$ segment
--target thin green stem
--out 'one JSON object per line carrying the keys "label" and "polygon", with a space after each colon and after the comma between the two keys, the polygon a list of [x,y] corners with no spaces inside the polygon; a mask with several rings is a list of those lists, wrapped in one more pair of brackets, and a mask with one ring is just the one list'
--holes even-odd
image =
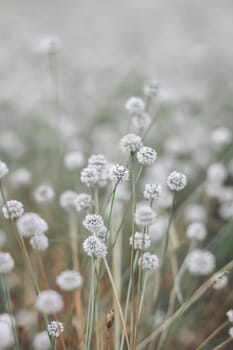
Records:
{"label": "thin green stem", "polygon": [[222,324],[213,332],[204,340],[202,342],[197,348],[196,350],[199,350],[204,349],[204,348],[210,341],[211,340],[220,332],[227,326],[229,325],[229,321],[227,321]]}
{"label": "thin green stem", "polygon": [[149,272],[147,271],[146,270],[145,275],[143,280],[142,289],[142,290],[139,306],[138,319],[140,320],[142,309],[143,304],[144,300],[145,294],[148,278]]}
{"label": "thin green stem", "polygon": [[92,259],[91,257],[91,281],[89,297],[88,309],[87,326],[86,335],[85,346],[85,350],[89,350],[90,349],[92,333],[93,326],[94,312],[94,299],[95,297],[94,292],[95,294],[94,288],[95,268],[96,262],[93,257]]}
{"label": "thin green stem", "polygon": [[166,232],[165,238],[165,242],[162,255],[161,262],[163,265],[166,256],[168,245],[169,239],[169,235],[172,222],[174,214],[175,204],[175,198],[176,192],[174,191],[173,193],[173,197],[171,210],[170,215]]}
{"label": "thin green stem", "polygon": [[231,337],[227,339],[223,342],[217,346],[212,349],[213,350],[219,350],[226,349],[226,345],[230,344],[233,340],[233,338]]}

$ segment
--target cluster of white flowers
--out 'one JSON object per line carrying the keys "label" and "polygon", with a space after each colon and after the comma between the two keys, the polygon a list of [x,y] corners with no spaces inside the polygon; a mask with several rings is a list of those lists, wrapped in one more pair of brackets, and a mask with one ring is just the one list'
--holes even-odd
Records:
{"label": "cluster of white flowers", "polygon": [[140,149],[137,153],[137,159],[140,164],[145,165],[152,165],[156,159],[157,158],[157,154],[155,150],[153,148],[145,146],[144,146],[140,148]]}
{"label": "cluster of white flowers", "polygon": [[87,210],[91,209],[92,205],[93,205],[93,201],[91,195],[90,195],[86,193],[81,193],[79,194],[78,194],[75,200],[75,205],[76,209],[78,212],[83,210]]}
{"label": "cluster of white flowers", "polygon": [[35,250],[42,251],[46,250],[49,246],[49,241],[47,236],[43,234],[35,234],[37,235],[33,235],[30,239],[30,243],[33,249]]}
{"label": "cluster of white flowers", "polygon": [[145,184],[144,193],[144,198],[149,200],[158,198],[160,197],[162,192],[162,188],[161,185],[157,184]]}
{"label": "cluster of white flowers", "polygon": [[34,198],[37,203],[44,203],[49,202],[55,197],[55,193],[54,190],[51,185],[46,184],[42,184],[37,187],[34,192]]}
{"label": "cluster of white flowers", "polygon": [[149,226],[155,223],[157,216],[154,210],[146,203],[147,204],[141,203],[139,203],[136,208],[135,215],[135,223],[139,226],[146,227],[144,226]]}
{"label": "cluster of white flowers", "polygon": [[111,166],[110,171],[110,180],[115,184],[116,184],[121,181],[128,181],[129,179],[129,171],[125,166],[117,164],[115,164]]}
{"label": "cluster of white flowers", "polygon": [[77,193],[73,191],[68,190],[64,192],[60,195],[59,201],[60,205],[63,209],[64,209],[68,211],[76,208],[75,203],[75,202],[77,198],[78,194]]}
{"label": "cluster of white flowers", "polygon": [[229,280],[229,279],[226,273],[216,273],[213,277],[213,289],[218,290],[224,289],[228,284]]}
{"label": "cluster of white flowers", "polygon": [[97,259],[105,258],[105,257],[107,254],[107,248],[105,244],[97,237],[94,235],[90,235],[83,243],[83,248],[87,255],[92,256]]}
{"label": "cluster of white flowers", "polygon": [[11,253],[5,252],[0,252],[0,273],[6,274],[12,271],[15,265],[15,264],[14,260],[10,254]]}
{"label": "cluster of white flowers", "polygon": [[9,171],[7,166],[6,163],[0,160],[0,180],[7,175]]}
{"label": "cluster of white flowers", "polygon": [[30,185],[32,181],[32,175],[29,170],[28,170],[24,168],[20,168],[11,173],[10,178],[11,184],[16,188],[25,187]]}
{"label": "cluster of white flowers", "polygon": [[44,234],[48,229],[48,225],[46,221],[37,214],[32,212],[26,212],[17,220],[16,224],[18,232],[18,233],[24,237],[30,237],[37,234]]}
{"label": "cluster of white flowers", "polygon": [[167,180],[167,184],[169,188],[173,191],[178,191],[182,190],[186,187],[187,183],[187,179],[185,174],[175,171],[174,171],[168,176]]}
{"label": "cluster of white flowers", "polygon": [[154,242],[161,240],[164,236],[165,235],[168,223],[168,218],[166,217],[159,217],[156,223],[152,224],[150,227],[150,233],[151,241]]}
{"label": "cluster of white flowers", "polygon": [[36,334],[33,340],[33,346],[34,350],[50,350],[51,346],[51,344],[48,333],[47,331],[43,331]]}
{"label": "cluster of white flowers", "polygon": [[216,266],[215,256],[210,252],[206,250],[195,249],[190,253],[189,253],[186,259],[186,265],[189,272],[193,275],[206,275],[211,274],[214,270]]}
{"label": "cluster of white flowers", "polygon": [[91,187],[95,186],[96,185],[102,187],[106,186],[109,177],[108,172],[108,163],[104,156],[101,154],[97,155],[92,155],[88,160],[88,166],[81,171],[80,179],[86,186]]}
{"label": "cluster of white flowers", "polygon": [[72,151],[68,153],[67,153],[64,158],[64,163],[65,167],[69,170],[75,170],[80,168],[84,165],[85,159],[83,153],[79,151]]}
{"label": "cluster of white flowers", "polygon": [[193,222],[187,227],[186,232],[186,236],[190,239],[195,239],[201,241],[205,239],[207,235],[207,230],[205,225],[201,222]]}
{"label": "cluster of white flowers", "polygon": [[60,288],[61,290],[68,291],[72,291],[78,288],[82,287],[83,281],[83,279],[79,272],[72,270],[66,270],[64,271],[63,271],[58,275],[56,279],[56,283]]}
{"label": "cluster of white flowers", "polygon": [[143,114],[145,109],[145,101],[144,103],[143,99],[136,97],[130,97],[127,101],[125,107],[128,112],[131,116],[139,116]]}
{"label": "cluster of white flowers", "polygon": [[8,201],[7,201],[5,206],[2,208],[3,216],[7,219],[16,219],[20,218],[23,214],[24,212],[24,208],[22,203],[16,200],[10,200]]}
{"label": "cluster of white flowers", "polygon": [[143,145],[141,137],[133,133],[132,133],[125,135],[120,141],[120,148],[122,152],[127,153],[135,153],[135,152],[140,150],[141,147],[143,147]]}
{"label": "cluster of white flowers", "polygon": [[51,337],[58,338],[64,330],[64,326],[62,322],[55,321],[51,321],[48,325],[47,327],[48,333]]}
{"label": "cluster of white flowers", "polygon": [[104,223],[103,219],[100,215],[94,214],[88,214],[83,221],[83,224],[86,229],[90,232],[92,233],[96,233],[100,230],[101,230],[104,225]]}
{"label": "cluster of white flowers", "polygon": [[37,310],[43,314],[47,315],[56,313],[61,312],[64,306],[63,300],[60,294],[54,290],[43,290],[45,291],[41,291],[37,297],[35,307],[36,305]]}
{"label": "cluster of white flowers", "polygon": [[158,259],[157,255],[149,253],[150,252],[145,252],[139,260],[139,266],[141,266],[143,270],[156,270],[159,266],[159,257]]}
{"label": "cluster of white flowers", "polygon": [[133,239],[132,235],[129,239],[129,242],[131,246],[134,242],[134,249],[137,250],[145,250],[149,248],[151,244],[151,240],[149,235],[145,233],[139,232],[135,232],[134,237]]}
{"label": "cluster of white flowers", "polygon": [[0,321],[0,338],[1,340],[0,345],[0,349],[3,350],[10,348],[14,343],[14,335],[12,327],[6,322],[3,320],[4,321]]}

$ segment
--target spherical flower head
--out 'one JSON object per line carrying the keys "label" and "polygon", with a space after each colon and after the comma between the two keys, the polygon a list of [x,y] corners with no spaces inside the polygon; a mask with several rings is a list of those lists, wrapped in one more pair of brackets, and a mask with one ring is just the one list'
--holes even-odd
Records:
{"label": "spherical flower head", "polygon": [[2,208],[3,216],[7,219],[16,219],[20,218],[23,214],[24,212],[24,208],[22,203],[16,200],[10,200],[8,201],[7,201],[5,206]]}
{"label": "spherical flower head", "polygon": [[140,203],[139,203],[136,208],[135,215],[135,223],[139,226],[146,227],[144,226],[149,226],[155,223],[157,216],[155,212],[148,204]]}
{"label": "spherical flower head", "polygon": [[93,201],[91,195],[90,195],[86,193],[79,193],[76,198],[74,203],[77,211],[79,212],[83,210],[87,210],[91,209],[92,205],[93,205]]}
{"label": "spherical flower head", "polygon": [[58,338],[64,330],[64,326],[63,323],[56,321],[51,321],[48,325],[47,327],[48,333],[51,337],[56,338]]}
{"label": "spherical flower head", "polygon": [[50,201],[55,197],[55,193],[53,189],[50,185],[46,184],[42,184],[35,189],[34,193],[34,197],[37,203],[45,203]]}
{"label": "spherical flower head", "polygon": [[14,343],[14,334],[11,326],[9,326],[9,324],[3,321],[0,321],[0,338],[1,340],[0,345],[0,349],[4,350],[10,348]]}
{"label": "spherical flower head", "polygon": [[79,272],[72,270],[67,270],[62,272],[57,276],[56,281],[56,283],[62,291],[72,291],[78,288],[82,287],[83,281],[83,279]]}
{"label": "spherical flower head", "polygon": [[37,310],[43,314],[47,315],[57,313],[61,311],[64,307],[63,299],[59,293],[53,290],[43,290],[45,291],[41,291],[37,297],[36,302],[36,306]]}
{"label": "spherical flower head", "polygon": [[195,249],[190,253],[189,253],[186,259],[187,270],[188,270],[190,274],[195,275],[207,275],[211,274],[214,270],[216,266],[216,262],[215,257],[212,253],[206,250]]}
{"label": "spherical flower head", "polygon": [[42,234],[37,234],[33,236],[32,236],[30,240],[30,243],[33,249],[36,250],[40,251],[44,251],[48,248],[49,244],[48,237],[46,235]]}
{"label": "spherical flower head", "polygon": [[[149,235],[145,233],[140,232],[136,232],[134,236],[134,249],[137,250],[145,250],[149,248],[151,244],[151,240]],[[133,243],[133,238],[132,235],[129,239],[129,242],[131,246]]]}
{"label": "spherical flower head", "polygon": [[93,233],[97,233],[104,225],[103,219],[100,215],[92,214],[87,214],[83,222],[84,227],[90,232]]}
{"label": "spherical flower head", "polygon": [[160,197],[162,193],[162,189],[161,185],[157,184],[146,184],[144,190],[144,198],[149,200],[156,199]]}
{"label": "spherical flower head", "polygon": [[118,184],[121,181],[128,181],[129,179],[129,171],[125,166],[117,164],[115,164],[111,166],[110,171],[110,179],[114,184]]}
{"label": "spherical flower head", "polygon": [[84,163],[85,159],[83,153],[79,151],[73,151],[68,153],[67,153],[64,158],[64,164],[67,169],[71,171],[74,170],[76,170],[82,167]]}
{"label": "spherical flower head", "polygon": [[182,173],[176,171],[172,171],[174,172],[171,172],[167,179],[167,184],[169,188],[173,191],[180,191],[184,189],[186,187],[187,183],[187,176]]}
{"label": "spherical flower head", "polygon": [[127,101],[125,107],[127,111],[131,116],[135,116],[140,115],[144,112],[145,108],[145,103],[141,98],[135,97],[130,97]]}
{"label": "spherical flower head", "polygon": [[140,130],[149,127],[149,126],[151,122],[151,118],[149,114],[147,113],[143,113],[143,114],[136,116],[133,117],[132,121],[135,127]]}
{"label": "spherical flower head", "polygon": [[145,86],[144,91],[144,95],[147,97],[154,97],[158,94],[159,86],[159,85],[157,80],[152,80],[152,81],[149,85]]}
{"label": "spherical flower head", "polygon": [[194,222],[189,225],[186,230],[186,236],[190,239],[195,239],[201,241],[205,239],[207,235],[207,233],[206,226],[201,222]]}
{"label": "spherical flower head", "polygon": [[41,332],[36,334],[33,340],[33,346],[34,350],[50,350],[51,346],[51,345],[48,333],[47,331],[43,331]]}
{"label": "spherical flower head", "polygon": [[81,173],[80,178],[81,182],[85,184],[86,186],[91,187],[95,186],[98,182],[99,178],[99,174],[97,170],[93,167],[89,166],[85,168],[81,171]]}
{"label": "spherical flower head", "polygon": [[39,234],[44,234],[48,229],[48,225],[46,221],[37,214],[32,212],[27,212],[29,213],[25,213],[17,220],[16,224],[17,228],[19,234],[25,237],[31,237],[32,235]]}
{"label": "spherical flower head", "polygon": [[213,276],[213,289],[217,290],[221,290],[225,288],[228,285],[229,279],[227,275],[222,273],[218,273]]}
{"label": "spherical flower head", "polygon": [[0,249],[6,244],[7,240],[7,236],[5,232],[1,230],[0,231]]}
{"label": "spherical flower head", "polygon": [[151,240],[152,242],[156,242],[162,239],[166,233],[166,231],[168,223],[168,218],[166,217],[159,217],[155,224],[151,225],[150,228],[150,234]]}
{"label": "spherical flower head", "polygon": [[230,337],[233,338],[233,327],[230,327],[229,332],[228,332]]}
{"label": "spherical flower head", "polygon": [[73,209],[75,209],[75,200],[77,199],[77,195],[78,195],[76,192],[68,190],[68,191],[63,192],[60,196],[59,201],[61,207],[66,210],[69,211]]}
{"label": "spherical flower head", "polygon": [[140,164],[145,165],[152,165],[156,159],[157,158],[157,154],[155,150],[153,148],[145,146],[143,146],[137,153],[137,159]]}
{"label": "spherical flower head", "polygon": [[157,256],[157,255],[149,253],[150,252],[145,252],[139,260],[139,266],[141,266],[142,270],[156,270],[159,266],[159,260]]}
{"label": "spherical flower head", "polygon": [[0,314],[0,322],[4,322],[8,324],[9,326],[13,328],[14,326],[15,328],[16,322],[14,316],[11,315],[7,313],[2,313],[4,314]]}
{"label": "spherical flower head", "polygon": [[83,242],[83,248],[87,255],[92,256],[97,259],[105,258],[105,257],[107,254],[107,249],[106,245],[102,242],[101,242],[99,238],[94,235],[90,236]]}
{"label": "spherical flower head", "polygon": [[4,252],[0,252],[0,273],[5,274],[10,273],[13,269],[15,265],[15,264],[14,260],[10,254],[11,253]]}
{"label": "spherical flower head", "polygon": [[9,171],[7,166],[6,163],[0,160],[0,179],[1,179],[7,175]]}
{"label": "spherical flower head", "polygon": [[10,180],[13,186],[17,188],[29,186],[31,184],[32,180],[32,175],[27,169],[23,168],[20,168],[16,170],[10,175]]}
{"label": "spherical flower head", "polygon": [[217,185],[218,184],[222,184],[225,180],[227,177],[227,170],[224,164],[220,163],[214,163],[209,166],[207,170],[207,180]]}
{"label": "spherical flower head", "polygon": [[120,148],[122,152],[127,153],[134,153],[139,150],[143,145],[141,137],[133,133],[132,133],[125,135],[120,141]]}
{"label": "spherical flower head", "polygon": [[99,228],[97,232],[95,232],[95,235],[101,240],[99,241],[105,242],[105,241],[107,234],[107,230],[106,226],[103,225],[103,226]]}
{"label": "spherical flower head", "polygon": [[211,136],[211,142],[218,147],[221,147],[226,145],[232,142],[232,132],[230,128],[222,127],[220,127],[212,131]]}
{"label": "spherical flower head", "polygon": [[229,322],[233,323],[233,310],[231,309],[227,311],[226,315],[229,321]]}
{"label": "spherical flower head", "polygon": [[92,155],[88,160],[88,164],[90,167],[94,167],[97,171],[101,171],[104,170],[105,166],[107,165],[107,161],[104,156],[105,155],[100,154],[98,155]]}

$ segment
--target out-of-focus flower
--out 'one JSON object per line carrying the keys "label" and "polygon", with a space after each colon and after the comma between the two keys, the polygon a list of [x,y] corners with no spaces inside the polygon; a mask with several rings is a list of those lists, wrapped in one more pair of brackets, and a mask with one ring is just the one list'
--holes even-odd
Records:
{"label": "out-of-focus flower", "polygon": [[6,202],[6,205],[2,208],[3,216],[7,219],[16,219],[20,218],[23,214],[24,212],[24,208],[22,203],[16,200],[10,200]]}
{"label": "out-of-focus flower", "polygon": [[97,233],[104,225],[103,219],[100,215],[92,214],[88,214],[83,221],[83,224],[86,229],[90,232],[93,233]]}
{"label": "out-of-focus flower", "polygon": [[157,255],[149,253],[150,252],[145,252],[139,260],[139,266],[141,266],[143,270],[156,270],[159,266],[159,260],[157,256]]}
{"label": "out-of-focus flower", "polygon": [[64,326],[63,323],[56,321],[52,321],[48,324],[47,331],[48,329],[48,333],[51,337],[58,338],[64,330]]}
{"label": "out-of-focus flower", "polygon": [[80,193],[79,195],[78,193],[74,203],[77,211],[87,210],[91,208],[93,204],[92,196],[86,193]]}
{"label": "out-of-focus flower", "polygon": [[136,97],[132,97],[128,99],[125,106],[126,109],[131,116],[136,116],[140,115],[144,112],[145,106],[145,102],[140,98]]}
{"label": "out-of-focus flower", "polygon": [[83,281],[83,279],[79,272],[72,270],[67,270],[62,272],[57,276],[56,280],[56,284],[60,287],[61,290],[68,291],[72,291],[78,288],[82,287]]}
{"label": "out-of-focus flower", "polygon": [[80,178],[81,182],[85,184],[86,186],[91,187],[95,186],[98,183],[99,177],[98,171],[93,167],[87,166],[89,167],[85,167],[81,172]]}
{"label": "out-of-focus flower", "polygon": [[184,214],[185,220],[187,223],[191,223],[196,221],[200,221],[201,222],[206,220],[207,213],[206,209],[203,205],[199,204],[193,204],[186,207]]}
{"label": "out-of-focus flower", "polygon": [[51,346],[51,345],[48,333],[47,331],[43,331],[36,334],[33,340],[33,346],[34,350],[50,350]]}
{"label": "out-of-focus flower", "polygon": [[56,35],[49,35],[51,36],[46,36],[42,38],[36,42],[35,49],[38,53],[43,54],[55,54],[59,52],[61,50],[62,46],[62,42],[60,37]]}
{"label": "out-of-focus flower", "polygon": [[168,218],[166,217],[159,217],[157,221],[153,224],[150,227],[150,231],[149,231],[152,243],[153,241],[155,242],[162,239],[165,235],[168,223]]}
{"label": "out-of-focus flower", "polygon": [[70,210],[75,209],[75,202],[77,198],[78,194],[76,192],[68,190],[68,191],[63,192],[60,196],[59,201],[60,205],[63,209]]}
{"label": "out-of-focus flower", "polygon": [[75,170],[80,168],[83,166],[85,159],[83,153],[79,151],[74,151],[67,153],[64,158],[64,163],[65,167],[69,170]]}
{"label": "out-of-focus flower", "polygon": [[31,237],[30,242],[31,245],[34,250],[43,251],[47,249],[49,245],[48,237],[46,235],[42,234],[36,234]]}
{"label": "out-of-focus flower", "polygon": [[40,234],[44,234],[48,229],[48,225],[46,221],[37,214],[32,212],[27,212],[29,213],[25,213],[17,220],[16,224],[17,228],[19,234],[25,237],[30,237],[33,235]]}
{"label": "out-of-focus flower", "polygon": [[7,166],[6,163],[0,160],[0,179],[1,179],[7,175],[9,171]]}
{"label": "out-of-focus flower", "polygon": [[155,212],[148,204],[140,203],[139,203],[136,208],[135,217],[135,221],[137,225],[142,226],[148,226],[154,224],[156,220],[156,216],[157,217]]}
{"label": "out-of-focus flower", "polygon": [[168,176],[167,180],[167,184],[169,188],[173,191],[178,191],[182,190],[186,187],[187,183],[187,179],[185,174],[175,171],[174,171]]}
{"label": "out-of-focus flower", "polygon": [[145,146],[143,146],[137,153],[137,158],[139,163],[145,165],[152,165],[156,159],[157,158],[157,154],[155,150],[153,148]]}
{"label": "out-of-focus flower", "polygon": [[1,321],[0,324],[0,340],[1,338],[0,346],[0,350],[4,350],[9,348],[10,347],[14,344],[14,336],[13,332],[12,327],[9,326],[9,324],[3,321]]}
{"label": "out-of-focus flower", "polygon": [[187,227],[186,232],[186,236],[190,239],[195,239],[201,241],[205,239],[207,235],[207,233],[206,226],[201,222],[193,222]]}
{"label": "out-of-focus flower", "polygon": [[143,113],[142,115],[138,115],[133,117],[132,121],[134,126],[138,129],[140,130],[149,127],[149,126],[151,122],[151,118],[149,114],[147,113]]}
{"label": "out-of-focus flower", "polygon": [[141,137],[135,134],[131,133],[124,136],[120,141],[120,148],[122,152],[127,153],[135,153],[135,152],[140,150],[140,149],[143,145]]}
{"label": "out-of-focus flower", "polygon": [[110,171],[110,180],[115,184],[116,184],[120,181],[128,181],[129,179],[129,171],[125,166],[117,164],[115,164],[111,166]]}
{"label": "out-of-focus flower", "polygon": [[157,95],[159,88],[159,86],[158,81],[154,79],[155,80],[152,80],[150,84],[146,85],[144,89],[144,95],[147,97],[155,97]]}
{"label": "out-of-focus flower", "polygon": [[13,186],[17,188],[24,187],[25,187],[31,184],[32,180],[32,175],[27,169],[23,168],[20,168],[11,173],[10,178],[10,180]]}
{"label": "out-of-focus flower", "polygon": [[206,275],[210,274],[214,271],[216,264],[215,260],[215,256],[210,252],[206,250],[195,249],[190,253],[188,255],[186,259],[187,264],[187,268],[191,275]]}
{"label": "out-of-focus flower", "polygon": [[37,310],[46,315],[57,313],[61,311],[63,311],[62,310],[64,306],[63,300],[60,294],[57,292],[53,290],[43,290],[45,291],[41,291],[37,297],[36,302],[36,306]]}
{"label": "out-of-focus flower", "polygon": [[54,198],[55,194],[53,189],[50,185],[46,184],[42,184],[35,189],[34,193],[34,197],[36,201],[36,202],[41,203],[45,203],[50,201]]}
{"label": "out-of-focus flower", "polygon": [[227,275],[222,273],[218,273],[213,276],[213,287],[215,290],[219,290],[223,289],[228,285],[229,279]]}
{"label": "out-of-focus flower", "polygon": [[101,242],[99,238],[93,235],[91,236],[89,236],[83,243],[83,248],[87,255],[92,256],[97,259],[105,258],[105,257],[107,254],[107,249],[106,245],[102,242]]}
{"label": "out-of-focus flower", "polygon": [[162,190],[162,189],[161,185],[157,184],[146,184],[144,190],[144,198],[147,199],[155,199],[161,196]]}
{"label": "out-of-focus flower", "polygon": [[129,239],[129,244],[132,245],[134,240],[134,250],[145,250],[149,248],[151,244],[151,240],[149,235],[145,233],[141,232],[135,232],[134,237],[134,239],[133,239],[132,235]]}
{"label": "out-of-focus flower", "polygon": [[224,164],[220,163],[214,163],[209,166],[207,170],[207,181],[208,181],[215,184],[222,184],[225,180],[227,176],[227,170]]}
{"label": "out-of-focus flower", "polygon": [[232,141],[232,132],[229,128],[223,127],[219,127],[212,131],[211,136],[211,140],[212,144],[216,146],[221,148],[222,147],[228,144]]}
{"label": "out-of-focus flower", "polygon": [[226,315],[228,319],[232,324],[233,322],[233,309],[231,309],[227,311]]}
{"label": "out-of-focus flower", "polygon": [[13,269],[15,265],[15,264],[14,260],[10,254],[11,253],[5,252],[0,252],[0,273],[6,274],[11,272]]}
{"label": "out-of-focus flower", "polygon": [[92,155],[88,160],[88,165],[91,167],[95,168],[96,170],[101,172],[105,168],[107,164],[107,160],[105,159],[104,155],[100,154],[96,155]]}

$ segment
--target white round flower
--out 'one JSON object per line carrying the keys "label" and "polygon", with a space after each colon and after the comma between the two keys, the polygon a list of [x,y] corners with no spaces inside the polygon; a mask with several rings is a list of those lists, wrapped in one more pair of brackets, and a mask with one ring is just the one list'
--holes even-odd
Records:
{"label": "white round flower", "polygon": [[233,323],[233,310],[231,309],[227,311],[226,316],[227,316],[229,321],[232,323]]}
{"label": "white round flower", "polygon": [[107,164],[107,162],[104,156],[105,155],[100,154],[96,155],[92,155],[88,160],[88,162],[89,166],[94,168],[98,171],[103,171]]}
{"label": "white round flower", "polygon": [[0,252],[0,273],[6,274],[12,271],[15,265],[15,264],[14,260],[10,254],[11,253],[4,252]]}
{"label": "white round flower", "polygon": [[175,171],[174,171],[168,176],[167,180],[167,184],[169,188],[173,191],[178,191],[182,190],[186,187],[187,183],[187,179],[185,174]]}
{"label": "white round flower", "polygon": [[33,236],[32,236],[30,240],[30,243],[33,249],[36,250],[43,251],[47,249],[49,245],[48,237],[46,235],[42,234],[37,234]]}
{"label": "white round flower", "polygon": [[145,106],[145,102],[140,98],[136,97],[132,97],[128,99],[125,106],[126,109],[131,116],[140,115],[144,112]]}
{"label": "white round flower", "polygon": [[86,186],[90,187],[94,186],[98,183],[99,179],[99,174],[97,170],[93,167],[89,166],[85,168],[81,171],[81,173],[80,178],[81,182],[85,184]]}
{"label": "white round flower", "polygon": [[7,240],[7,236],[5,232],[1,230],[0,231],[0,248],[1,248],[6,244]]}
{"label": "white round flower", "polygon": [[144,198],[149,200],[151,199],[155,199],[160,197],[162,192],[162,188],[161,185],[157,184],[146,184],[144,190]]}
{"label": "white round flower", "polygon": [[153,148],[144,146],[137,152],[137,158],[139,163],[145,165],[152,165],[156,159],[157,158],[157,154],[155,150]]}
{"label": "white round flower", "polygon": [[125,135],[120,141],[120,148],[122,152],[127,153],[135,153],[135,152],[140,150],[140,149],[143,145],[141,137],[133,133],[132,133]]}
{"label": "white round flower", "polygon": [[232,139],[232,131],[228,128],[224,127],[220,127],[212,131],[211,136],[211,140],[213,144],[219,147],[221,147],[230,143],[231,143]]}
{"label": "white round flower", "polygon": [[78,288],[82,287],[83,281],[83,279],[79,272],[72,270],[67,270],[62,272],[57,276],[56,281],[57,285],[59,286],[61,290],[68,291],[72,291]]}
{"label": "white round flower", "polygon": [[[145,250],[149,248],[151,244],[151,240],[149,235],[145,233],[140,232],[136,232],[134,236],[134,249],[137,250]],[[129,239],[129,244],[132,245],[133,243],[133,239],[132,235]]]}
{"label": "white round flower", "polygon": [[152,225],[156,220],[156,216],[157,218],[155,211],[148,205],[143,203],[139,203],[136,208],[135,217],[135,221],[137,225],[142,226],[147,226]]}
{"label": "white round flower", "polygon": [[138,115],[133,117],[132,121],[134,126],[138,129],[140,130],[143,129],[147,128],[150,124],[151,122],[151,118],[149,114],[147,113],[143,113],[142,115]]}
{"label": "white round flower", "polygon": [[51,346],[51,345],[48,333],[47,331],[43,331],[41,332],[36,334],[33,340],[33,346],[34,350],[50,350]]}
{"label": "white round flower", "polygon": [[45,203],[50,201],[54,198],[55,194],[53,189],[50,185],[46,184],[42,184],[35,189],[34,193],[34,197],[36,201],[36,202],[41,203]]}
{"label": "white round flower", "polygon": [[79,194],[78,194],[75,200],[75,204],[74,202],[77,211],[79,212],[79,211],[91,209],[92,205],[93,205],[93,201],[91,195],[90,195],[86,193],[81,193]]}
{"label": "white round flower", "polygon": [[32,175],[27,169],[23,168],[20,168],[11,173],[10,178],[10,180],[13,186],[16,187],[24,187],[30,185],[32,181]]}
{"label": "white round flower", "polygon": [[186,232],[186,236],[190,239],[195,239],[201,241],[205,239],[207,235],[207,233],[206,226],[201,222],[193,222],[187,227]]}
{"label": "white round flower", "polygon": [[83,221],[83,224],[86,229],[90,232],[93,233],[97,233],[104,225],[103,219],[100,215],[92,214],[88,214]]}
{"label": "white round flower", "polygon": [[0,322],[0,340],[1,338],[0,345],[0,350],[4,350],[10,348],[14,343],[14,336],[12,328],[9,324],[3,321],[4,322]]}
{"label": "white round flower", "polygon": [[7,175],[9,171],[7,166],[5,162],[4,164],[4,162],[0,160],[0,179],[1,179]]}
{"label": "white round flower", "polygon": [[83,166],[85,159],[83,153],[79,151],[74,151],[67,153],[64,158],[64,163],[65,167],[69,170],[75,170],[80,168]]}
{"label": "white round flower", "polygon": [[144,95],[148,97],[153,97],[157,95],[159,89],[159,85],[157,80],[152,80],[152,81],[149,85],[145,86],[144,91]]}
{"label": "white round flower", "polygon": [[141,266],[143,270],[156,270],[159,266],[159,260],[157,256],[157,255],[149,253],[150,252],[145,252],[139,260],[139,266]]}
{"label": "white round flower", "polygon": [[227,177],[227,170],[224,164],[220,163],[214,163],[209,166],[207,170],[207,180],[213,183],[222,184],[225,180]]}
{"label": "white round flower", "polygon": [[105,257],[107,254],[107,249],[106,245],[102,242],[101,242],[99,238],[93,235],[94,236],[89,236],[83,243],[83,248],[87,255],[95,257],[96,259],[100,259]]}
{"label": "white round flower", "polygon": [[230,327],[229,332],[228,332],[230,337],[233,338],[233,327]]}
{"label": "white round flower", "polygon": [[110,171],[110,180],[115,184],[116,184],[120,181],[128,181],[129,179],[129,171],[125,166],[117,164],[115,164],[111,166]]}
{"label": "white round flower", "polygon": [[13,328],[14,326],[15,328],[16,322],[14,316],[11,315],[7,313],[2,313],[4,314],[0,314],[0,322],[4,322],[8,324],[9,326]]}
{"label": "white round flower", "polygon": [[3,216],[7,219],[16,219],[20,218],[23,214],[24,212],[24,208],[22,203],[16,200],[10,200],[6,202],[6,205],[2,208]]}
{"label": "white round flower", "polygon": [[36,326],[37,324],[37,315],[35,311],[34,310],[26,309],[21,309],[17,312],[16,317],[17,325],[20,326],[27,326],[31,327],[32,326]]}
{"label": "white round flower", "polygon": [[37,297],[36,302],[36,306],[37,310],[46,315],[57,313],[61,311],[63,311],[62,310],[64,306],[63,300],[60,294],[57,292],[53,290],[43,290],[45,291],[41,291]]}
{"label": "white round flower", "polygon": [[206,275],[210,274],[214,271],[216,264],[215,260],[215,256],[210,252],[206,250],[194,249],[187,257],[187,268],[189,272],[193,275]]}
{"label": "white round flower", "polygon": [[64,331],[64,327],[63,323],[56,321],[51,321],[48,325],[47,327],[48,333],[51,337],[58,338],[63,331]]}
{"label": "white round flower", "polygon": [[166,217],[159,217],[157,221],[155,223],[150,226],[150,231],[149,231],[152,243],[153,242],[157,242],[157,241],[162,239],[165,236],[167,227],[168,225],[168,218]]}
{"label": "white round flower", "polygon": [[68,190],[68,191],[63,192],[60,196],[59,201],[61,207],[67,210],[70,210],[75,208],[75,201],[77,198],[78,194],[76,192]]}
{"label": "white round flower", "polygon": [[185,216],[185,220],[187,223],[191,223],[195,221],[205,221],[207,216],[207,211],[205,207],[203,205],[199,204],[191,204],[193,205],[188,205],[186,209],[184,214]]}
{"label": "white round flower", "polygon": [[31,237],[32,235],[39,234],[44,234],[48,229],[48,225],[46,221],[37,214],[32,212],[29,212],[25,213],[18,219],[16,223],[17,229],[19,234],[25,237]]}
{"label": "white round flower", "polygon": [[218,273],[213,276],[213,288],[216,290],[221,290],[225,288],[228,284],[229,280],[228,276],[226,274]]}

